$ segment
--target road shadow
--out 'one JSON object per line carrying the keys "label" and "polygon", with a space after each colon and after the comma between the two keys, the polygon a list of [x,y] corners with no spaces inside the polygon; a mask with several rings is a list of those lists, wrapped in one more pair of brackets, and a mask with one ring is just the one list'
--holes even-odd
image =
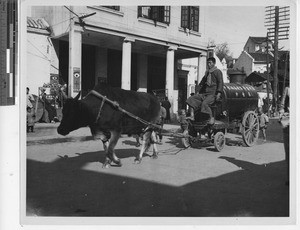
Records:
{"label": "road shadow", "polygon": [[[76,153],[74,154],[78,156],[76,157],[70,157],[67,155],[58,155],[58,156],[61,160],[69,163],[72,164],[76,167],[80,168],[81,166],[82,165],[87,163],[98,162],[102,164],[104,163],[106,155],[105,156],[105,151],[98,151],[94,152],[80,153]],[[138,155],[140,150],[136,149],[115,149],[115,154],[116,154],[118,158],[122,159],[139,156]],[[144,153],[143,156],[150,156],[146,153]]]}
{"label": "road shadow", "polygon": [[54,144],[70,142],[75,142],[92,141],[96,141],[93,136],[81,136],[77,137],[58,137],[46,139],[45,138],[37,140],[27,140],[26,144],[27,146],[38,145],[45,145]]}
{"label": "road shadow", "polygon": [[[264,165],[258,165],[248,162],[222,156],[219,158],[238,167],[237,171],[212,178],[203,179],[177,187],[155,182],[147,179],[143,180],[121,175],[122,170],[130,170],[123,167],[139,167],[142,171],[143,163],[137,166],[133,165],[127,165],[120,168],[113,167],[104,170],[99,162],[99,170],[95,171],[84,170],[84,165],[97,162],[104,156],[104,152],[86,152],[73,157],[65,158],[63,153],[58,155],[62,156],[55,161],[48,163],[31,160],[27,160],[26,200],[27,204],[26,210],[28,216],[88,216],[111,217],[126,217],[130,216],[143,217],[223,217],[244,216],[267,217],[285,217],[289,215],[289,188],[284,184],[285,180],[286,165],[284,161],[277,162]],[[122,158],[134,156],[137,152],[130,150],[120,150],[123,154],[116,154]],[[157,173],[162,170],[154,170],[148,173]],[[163,176],[173,176],[165,174]]]}
{"label": "road shadow", "polygon": [[[139,146],[138,146],[136,141],[129,140],[126,140],[122,141],[122,144],[133,146],[137,147],[141,147]],[[142,142],[143,141],[140,141],[140,145]]]}
{"label": "road shadow", "polygon": [[162,138],[166,141],[164,142],[171,145],[173,145],[178,148],[184,148],[184,146],[183,146],[181,138],[175,137],[164,137]]}
{"label": "road shadow", "polygon": [[[283,133],[281,124],[275,119],[270,119],[270,123],[269,123],[267,128],[266,131],[266,135],[267,141],[274,142],[278,142],[283,143]],[[261,138],[261,134],[262,136],[261,132],[259,137]]]}

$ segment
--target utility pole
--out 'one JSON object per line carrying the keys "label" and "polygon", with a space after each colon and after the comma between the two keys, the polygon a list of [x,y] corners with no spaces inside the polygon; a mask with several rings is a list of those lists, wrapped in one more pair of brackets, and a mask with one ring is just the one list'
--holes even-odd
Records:
{"label": "utility pole", "polygon": [[266,55],[267,65],[267,111],[269,118],[270,116],[270,109],[269,109],[270,107],[269,92],[270,94],[269,89],[270,82],[269,75],[269,36],[267,32],[267,36],[266,43],[267,44],[266,49],[267,57]]}
{"label": "utility pole", "polygon": [[287,67],[288,63],[288,60],[289,54],[290,53],[286,52],[285,61],[285,69],[283,83],[282,91],[283,93],[286,86],[286,79],[287,71],[288,65]]}
{"label": "utility pole", "polygon": [[274,83],[274,102],[273,104],[275,108],[275,111],[277,111],[278,90],[278,40],[279,22],[279,6],[275,6],[275,22],[274,39],[274,77],[273,75]]}
{"label": "utility pole", "polygon": [[289,35],[289,27],[290,13],[289,6],[280,7],[278,6],[267,6],[265,12],[266,12],[265,21],[265,26],[266,26],[268,30],[267,41],[269,37],[273,42],[274,40],[274,57],[273,88],[273,92],[274,96],[273,105],[275,107],[275,111],[277,111],[278,90],[278,41],[288,39]]}

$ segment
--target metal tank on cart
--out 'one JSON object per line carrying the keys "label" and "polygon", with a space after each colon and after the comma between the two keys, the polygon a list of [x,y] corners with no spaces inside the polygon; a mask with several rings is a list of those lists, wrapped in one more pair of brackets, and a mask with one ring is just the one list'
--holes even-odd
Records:
{"label": "metal tank on cart", "polygon": [[223,89],[222,97],[220,101],[214,103],[211,107],[216,122],[212,125],[208,125],[203,115],[199,112],[195,114],[195,121],[188,120],[188,125],[184,131],[183,129],[183,135],[182,142],[185,147],[189,147],[194,142],[212,142],[214,145],[217,151],[221,151],[225,145],[225,135],[228,131],[239,130],[242,135],[244,143],[248,146],[252,146],[257,142],[259,131],[259,122],[257,114],[258,100],[258,94],[253,86],[245,84],[233,83],[225,83]]}

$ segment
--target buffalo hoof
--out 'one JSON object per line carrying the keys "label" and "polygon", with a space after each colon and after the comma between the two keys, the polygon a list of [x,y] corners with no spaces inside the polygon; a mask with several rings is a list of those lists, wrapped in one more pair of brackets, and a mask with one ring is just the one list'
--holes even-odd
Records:
{"label": "buffalo hoof", "polygon": [[110,159],[106,159],[104,163],[103,164],[102,168],[109,168],[111,165],[111,160]]}
{"label": "buffalo hoof", "polygon": [[136,158],[134,161],[135,164],[140,164],[142,160],[141,158]]}
{"label": "buffalo hoof", "polygon": [[157,159],[158,157],[158,155],[152,155],[151,159],[152,158],[153,159]]}
{"label": "buffalo hoof", "polygon": [[102,167],[103,168],[107,169],[110,168],[111,165],[108,163],[104,163]]}
{"label": "buffalo hoof", "polygon": [[117,166],[121,167],[122,165],[121,160],[113,160],[113,161]]}

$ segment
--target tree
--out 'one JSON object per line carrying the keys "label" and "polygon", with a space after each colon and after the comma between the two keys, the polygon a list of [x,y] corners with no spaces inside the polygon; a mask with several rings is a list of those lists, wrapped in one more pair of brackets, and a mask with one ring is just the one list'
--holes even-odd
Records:
{"label": "tree", "polygon": [[225,58],[227,65],[227,66],[231,68],[233,64],[232,52],[231,54],[228,45],[228,43],[226,42],[219,44],[216,45],[214,40],[210,39],[208,45],[211,46],[215,46],[215,53],[216,55],[220,60],[221,61]]}
{"label": "tree", "polygon": [[227,61],[230,59],[232,59],[232,54],[228,54],[230,53],[229,47],[228,49],[228,44],[229,43],[225,42],[224,43],[216,45],[215,51],[216,55],[221,61],[225,58],[226,62]]}

